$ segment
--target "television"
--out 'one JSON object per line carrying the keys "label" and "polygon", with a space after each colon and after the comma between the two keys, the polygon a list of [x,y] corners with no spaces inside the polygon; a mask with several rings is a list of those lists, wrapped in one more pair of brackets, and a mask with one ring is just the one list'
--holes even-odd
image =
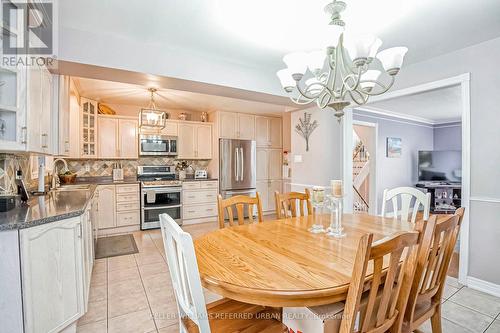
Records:
{"label": "television", "polygon": [[418,182],[434,182],[457,183],[461,183],[461,173],[462,153],[458,150],[448,150],[444,151],[418,151]]}

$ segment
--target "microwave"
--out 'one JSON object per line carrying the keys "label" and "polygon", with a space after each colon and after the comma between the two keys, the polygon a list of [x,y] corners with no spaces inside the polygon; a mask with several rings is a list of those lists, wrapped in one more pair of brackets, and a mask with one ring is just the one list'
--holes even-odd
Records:
{"label": "microwave", "polygon": [[177,156],[177,137],[172,136],[156,135],[139,135],[139,156]]}

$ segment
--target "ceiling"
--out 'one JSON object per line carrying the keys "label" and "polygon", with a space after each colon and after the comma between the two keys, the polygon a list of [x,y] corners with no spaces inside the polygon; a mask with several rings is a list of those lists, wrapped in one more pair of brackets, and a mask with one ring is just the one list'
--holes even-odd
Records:
{"label": "ceiling", "polygon": [[[166,110],[173,109],[177,109],[193,111],[206,111],[208,112],[216,110],[225,111],[236,111],[245,113],[266,114],[279,114],[296,109],[285,105],[273,104],[241,99],[170,89],[159,88],[155,94],[155,103],[158,109]],[[73,77],[74,81],[80,95],[103,103],[147,107],[150,102],[150,93],[148,87],[139,85],[117,82]]]}
{"label": "ceiling", "polygon": [[462,107],[460,86],[456,86],[448,87],[425,92],[367,104],[363,109],[370,110],[371,109],[377,112],[387,113],[415,120],[419,120],[427,123],[436,124],[447,123],[461,120],[461,113]]}
{"label": "ceiling", "polygon": [[[144,45],[158,45],[167,50],[183,49],[208,58],[212,57],[274,71],[284,66],[281,59],[285,52],[300,49],[309,50],[319,48],[326,37],[324,31],[327,21],[322,9],[327,0],[306,1],[302,0],[168,0],[127,0],[125,5],[123,0],[66,0],[60,2],[59,13],[60,29],[73,29],[140,41]],[[375,1],[357,0],[346,0],[348,7],[344,16],[349,31],[356,32],[370,32],[376,34],[384,41],[382,48],[400,45],[409,46],[406,63],[417,62],[500,36],[500,21],[497,16],[500,11],[500,0],[479,0],[475,2],[463,0],[379,0]]]}

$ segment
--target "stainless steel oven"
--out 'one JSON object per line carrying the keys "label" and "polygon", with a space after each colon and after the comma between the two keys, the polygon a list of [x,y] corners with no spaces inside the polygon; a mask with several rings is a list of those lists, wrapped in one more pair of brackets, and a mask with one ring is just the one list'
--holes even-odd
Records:
{"label": "stainless steel oven", "polygon": [[155,135],[139,135],[139,154],[142,156],[177,156],[177,137],[173,136]]}
{"label": "stainless steel oven", "polygon": [[182,188],[179,186],[143,186],[141,192],[141,230],[156,228],[160,228],[159,219],[159,215],[165,213],[172,217],[179,225],[182,225]]}

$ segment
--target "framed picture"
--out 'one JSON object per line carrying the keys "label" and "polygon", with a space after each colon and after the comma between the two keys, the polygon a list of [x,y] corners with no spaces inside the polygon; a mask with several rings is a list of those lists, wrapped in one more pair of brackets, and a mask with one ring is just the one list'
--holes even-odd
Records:
{"label": "framed picture", "polygon": [[387,143],[386,154],[388,158],[400,158],[402,154],[402,140],[403,139],[399,138],[388,137],[387,139]]}

